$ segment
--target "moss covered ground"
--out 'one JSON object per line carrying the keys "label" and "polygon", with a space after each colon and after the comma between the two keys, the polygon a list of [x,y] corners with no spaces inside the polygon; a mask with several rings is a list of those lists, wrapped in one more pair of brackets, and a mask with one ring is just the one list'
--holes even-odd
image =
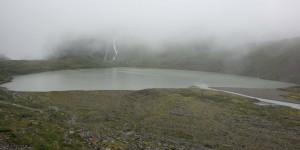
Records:
{"label": "moss covered ground", "polygon": [[282,88],[278,90],[286,91],[287,93],[288,94],[280,95],[283,97],[288,99],[292,101],[299,102],[300,102],[300,86],[294,86],[296,87]]}
{"label": "moss covered ground", "polygon": [[53,92],[21,92],[1,91],[0,116],[0,146],[9,149],[102,149],[108,148],[113,149],[300,149],[300,111],[286,107],[276,106],[261,106],[256,104],[254,100],[219,92],[190,88],[188,89],[149,89],[137,91],[75,91]]}

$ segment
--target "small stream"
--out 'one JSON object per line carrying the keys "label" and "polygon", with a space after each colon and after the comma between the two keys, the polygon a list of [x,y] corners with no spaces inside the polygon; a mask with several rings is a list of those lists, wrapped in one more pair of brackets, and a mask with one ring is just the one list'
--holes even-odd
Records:
{"label": "small stream", "polygon": [[290,107],[296,109],[300,109],[300,104],[298,104],[286,102],[279,101],[275,100],[260,98],[252,96],[242,94],[229,91],[222,90],[211,88],[205,88],[207,89],[215,91],[218,91],[227,93],[236,95],[249,98],[255,99],[260,101],[261,102],[263,103],[256,103],[260,105],[273,104],[277,105]]}

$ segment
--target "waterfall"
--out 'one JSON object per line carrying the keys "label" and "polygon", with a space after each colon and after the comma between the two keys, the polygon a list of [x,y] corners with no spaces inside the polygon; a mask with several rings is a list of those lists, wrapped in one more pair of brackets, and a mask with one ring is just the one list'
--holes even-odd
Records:
{"label": "waterfall", "polygon": [[114,61],[116,57],[118,54],[117,48],[115,43],[115,39],[112,40],[113,48],[115,54],[112,59],[113,60],[108,61],[107,58],[109,50],[109,48],[107,45],[104,58],[104,62],[109,62]]}
{"label": "waterfall", "polygon": [[113,47],[115,54],[115,55],[112,60],[113,62],[118,54],[117,47],[116,49],[115,38],[113,41]]}

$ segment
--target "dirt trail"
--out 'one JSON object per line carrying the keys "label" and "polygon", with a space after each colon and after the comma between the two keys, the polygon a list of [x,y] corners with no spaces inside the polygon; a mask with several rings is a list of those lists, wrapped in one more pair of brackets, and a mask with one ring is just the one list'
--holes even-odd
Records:
{"label": "dirt trail", "polygon": [[31,108],[29,107],[18,104],[13,103],[4,101],[2,100],[0,100],[0,104],[4,104],[14,106],[20,108],[26,109],[32,111],[36,111],[42,114],[45,114],[45,112],[40,109]]}

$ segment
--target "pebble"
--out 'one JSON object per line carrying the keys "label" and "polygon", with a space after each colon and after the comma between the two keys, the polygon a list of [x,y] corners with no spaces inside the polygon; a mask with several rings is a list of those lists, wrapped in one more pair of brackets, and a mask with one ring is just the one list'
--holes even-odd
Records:
{"label": "pebble", "polygon": [[70,130],[72,131],[69,131],[70,134],[74,134],[74,131]]}

